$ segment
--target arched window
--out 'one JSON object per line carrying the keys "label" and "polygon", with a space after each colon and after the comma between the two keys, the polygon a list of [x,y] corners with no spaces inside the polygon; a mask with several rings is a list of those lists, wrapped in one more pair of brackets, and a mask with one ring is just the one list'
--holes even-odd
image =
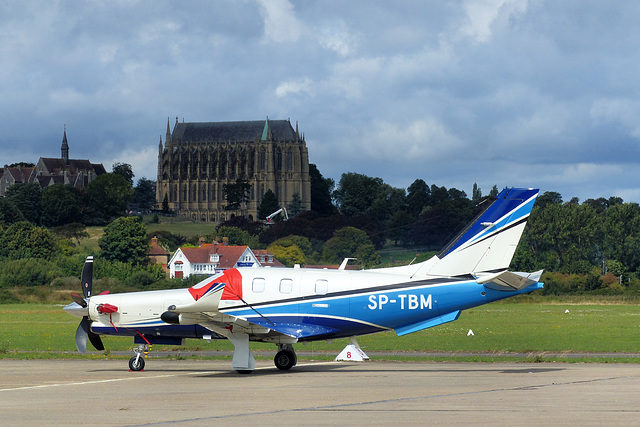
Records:
{"label": "arched window", "polygon": [[276,150],[276,162],[275,168],[277,171],[282,170],[282,151],[280,147],[277,147]]}
{"label": "arched window", "polygon": [[287,154],[287,170],[292,171],[293,169],[293,152],[292,148],[289,148]]}
{"label": "arched window", "polygon": [[261,171],[265,171],[266,169],[266,149],[265,147],[261,147],[260,152],[260,169]]}

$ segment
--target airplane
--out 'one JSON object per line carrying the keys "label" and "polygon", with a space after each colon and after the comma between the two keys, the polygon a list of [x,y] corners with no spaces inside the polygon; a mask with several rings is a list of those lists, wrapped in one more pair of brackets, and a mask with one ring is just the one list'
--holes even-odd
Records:
{"label": "airplane", "polygon": [[88,339],[97,350],[105,350],[100,335],[133,336],[137,347],[128,363],[131,371],[143,370],[147,353],[153,344],[182,345],[185,339],[229,339],[234,347],[231,368],[244,375],[256,369],[249,342],[266,342],[278,345],[273,364],[280,370],[289,370],[298,363],[293,344],[358,336],[392,330],[400,336],[456,320],[463,310],[540,289],[544,286],[539,281],[542,271],[532,273],[512,272],[508,269],[538,193],[539,189],[511,188],[502,191],[497,197],[486,199],[480,213],[438,254],[423,262],[402,266],[361,270],[346,270],[344,261],[338,270],[303,268],[264,268],[242,267],[225,270],[185,289],[92,295],[93,257],[88,257],[82,271],[82,294],[72,294],[73,301],[63,310],[82,319],[75,335],[78,350],[85,353]]}

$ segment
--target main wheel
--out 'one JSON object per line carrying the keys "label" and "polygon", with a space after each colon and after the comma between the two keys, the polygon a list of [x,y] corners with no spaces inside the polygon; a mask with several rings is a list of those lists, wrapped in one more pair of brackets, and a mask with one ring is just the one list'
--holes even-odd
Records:
{"label": "main wheel", "polygon": [[140,371],[144,369],[145,363],[144,359],[142,357],[138,357],[134,356],[129,361],[129,367],[131,371]]}
{"label": "main wheel", "polygon": [[281,350],[275,355],[274,362],[276,367],[281,370],[288,370],[292,368],[296,364],[297,360],[295,353],[291,351],[287,350]]}

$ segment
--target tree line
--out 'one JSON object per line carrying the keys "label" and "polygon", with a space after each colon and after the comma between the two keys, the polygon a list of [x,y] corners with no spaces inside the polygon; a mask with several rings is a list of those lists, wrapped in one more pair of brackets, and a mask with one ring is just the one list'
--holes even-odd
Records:
{"label": "tree line", "polygon": [[[310,168],[311,192],[311,211],[301,211],[301,200],[294,198],[287,207],[291,218],[268,226],[262,221],[250,222],[242,215],[234,216],[210,235],[186,237],[162,231],[155,233],[163,245],[171,251],[182,245],[196,245],[200,236],[210,240],[228,236],[230,244],[245,244],[258,249],[267,248],[286,264],[339,264],[345,257],[357,257],[359,263],[367,267],[380,266],[380,250],[392,246],[411,249],[421,253],[440,250],[499,192],[496,185],[485,195],[475,183],[470,197],[461,189],[441,187],[418,178],[405,189],[393,187],[379,178],[356,173],[344,173],[338,182],[325,178],[313,163]],[[133,173],[129,164],[115,163],[112,172],[98,177],[82,191],[72,186],[55,185],[42,190],[35,184],[18,184],[9,188],[5,198],[0,198],[0,260],[8,261],[0,277],[0,288],[16,283],[48,283],[62,275],[77,276],[84,256],[73,243],[86,236],[85,225],[109,225],[100,244],[100,255],[107,266],[96,274],[117,279],[120,285],[163,287],[171,286],[157,269],[146,265],[146,253],[151,236],[145,235],[142,223],[136,218],[126,222],[122,217],[127,209],[148,210],[155,204],[155,182],[142,177],[133,187]],[[558,193],[547,192],[539,196],[511,266],[513,270],[530,271],[545,269],[546,293],[640,293],[640,207],[616,197],[592,199],[581,202],[574,198],[566,203]],[[241,212],[247,185],[240,182],[225,187],[229,205]],[[259,217],[263,218],[280,207],[275,197],[266,193],[259,208]],[[29,263],[30,259],[43,260],[44,269]],[[13,280],[11,275],[32,275],[24,280]]]}
{"label": "tree line", "polygon": [[114,163],[112,172],[100,175],[93,180],[82,190],[72,185],[55,184],[42,189],[38,183],[17,183],[8,188],[4,198],[0,198],[0,223],[9,224],[24,221],[47,227],[56,227],[74,223],[80,223],[86,225],[105,225],[117,217],[125,215],[127,208],[133,206],[149,210],[155,203],[155,181],[142,178],[133,186],[133,173],[130,165],[125,163]]}

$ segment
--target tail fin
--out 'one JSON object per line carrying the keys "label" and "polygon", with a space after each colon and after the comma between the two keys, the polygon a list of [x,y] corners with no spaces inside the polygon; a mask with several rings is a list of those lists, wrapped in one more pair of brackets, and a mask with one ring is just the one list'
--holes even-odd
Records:
{"label": "tail fin", "polygon": [[535,200],[538,194],[539,189],[525,189],[513,188],[503,190],[492,203],[432,260],[425,262],[423,267],[416,272],[417,275],[432,275],[453,276],[486,272],[497,272],[508,268],[522,234]]}

